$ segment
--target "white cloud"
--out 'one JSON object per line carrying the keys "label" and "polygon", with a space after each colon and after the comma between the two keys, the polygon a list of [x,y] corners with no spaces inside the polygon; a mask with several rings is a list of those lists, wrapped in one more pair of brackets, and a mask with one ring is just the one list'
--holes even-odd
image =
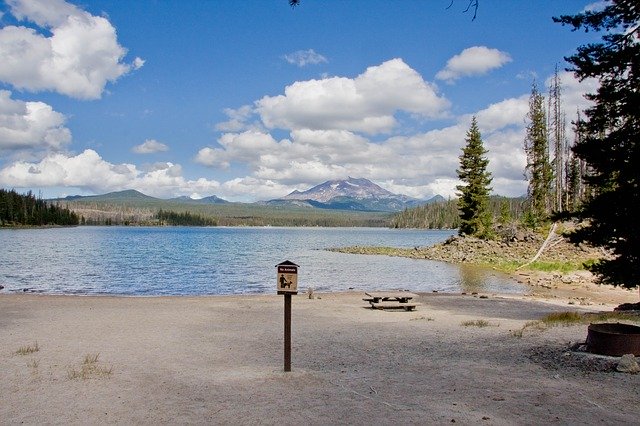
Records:
{"label": "white cloud", "polygon": [[225,108],[224,113],[229,119],[228,121],[216,124],[215,129],[219,131],[228,132],[237,132],[249,129],[253,127],[259,127],[255,124],[252,125],[248,123],[255,112],[251,105],[245,105],[237,109]]}
{"label": "white cloud", "polygon": [[131,70],[140,68],[145,62],[137,57],[131,65],[122,62],[127,50],[118,44],[115,29],[106,18],[92,15],[62,0],[9,0],[10,11],[18,19],[32,22],[41,28],[42,32],[26,26],[6,26],[0,30],[0,80],[10,84],[17,88],[36,92],[50,90],[72,97],[82,99],[96,99],[100,98],[107,83],[114,81]]}
{"label": "white cloud", "polygon": [[98,153],[92,150],[87,150],[74,156],[59,153],[50,154],[39,162],[30,162],[22,161],[16,162],[0,170],[0,185],[5,187],[24,188],[75,187],[95,193],[103,193],[127,189],[136,189],[148,195],[167,198],[179,195],[189,195],[195,192],[203,194],[214,194],[220,187],[219,182],[202,178],[190,181],[182,176],[182,166],[170,163],[157,163],[149,170],[145,172],[130,164],[112,164],[102,159]]}
{"label": "white cloud", "polygon": [[450,84],[461,77],[485,74],[491,70],[499,68],[505,64],[512,61],[511,57],[508,54],[497,49],[493,49],[483,46],[474,46],[463,50],[460,54],[454,56],[447,62],[446,67],[436,74],[436,79],[444,80]]}
{"label": "white cloud", "polygon": [[164,152],[169,150],[168,146],[156,140],[152,139],[148,139],[143,143],[139,145],[134,146],[132,149],[133,152],[139,154],[148,154],[160,152]]}
{"label": "white cloud", "polygon": [[203,165],[221,168],[228,168],[232,162],[254,163],[259,159],[261,155],[277,151],[279,145],[273,137],[269,134],[256,131],[248,131],[238,134],[230,133],[224,134],[218,141],[222,148],[213,148],[207,147],[200,150],[193,161]]}
{"label": "white cloud", "polygon": [[600,0],[602,1],[598,1],[591,3],[587,4],[583,9],[582,12],[598,12],[604,10],[606,6],[610,5],[611,3],[610,1],[606,0]]}
{"label": "white cloud", "polygon": [[51,106],[42,102],[27,102],[11,99],[11,92],[4,90],[0,90],[0,149],[46,149],[59,150],[71,141],[71,131],[64,126],[66,119],[64,115],[53,110]]}
{"label": "white cloud", "polygon": [[[42,160],[13,162],[0,171],[0,185],[18,188],[30,188],[63,186],[83,188],[95,193],[131,188],[156,196],[166,197],[197,194],[203,196],[214,194],[229,200],[250,201],[278,198],[295,189],[306,189],[323,181],[350,176],[369,178],[390,190],[421,198],[428,198],[434,195],[455,196],[458,182],[456,171],[472,114],[460,116],[448,126],[408,135],[379,136],[374,139],[357,130],[341,128],[328,119],[322,128],[303,126],[298,119],[284,138],[251,121],[259,118],[253,107],[246,106],[236,110],[227,110],[230,121],[236,120],[237,124],[228,127],[240,129],[222,134],[215,145],[201,149],[195,157],[195,162],[214,168],[228,168],[233,174],[240,168],[244,176],[220,182],[203,178],[187,179],[181,166],[173,163],[157,163],[142,167],[129,164],[113,164],[104,160],[94,151],[89,150],[77,155],[50,154]],[[488,150],[489,168],[493,175],[492,186],[496,194],[519,196],[526,192],[526,182],[523,175],[525,163],[523,144],[529,93],[500,101],[475,112],[485,145]],[[570,73],[562,73],[563,103],[569,119],[577,105],[587,106],[580,94],[597,89],[595,81],[577,82]],[[337,90],[326,90],[326,96],[338,98],[319,101],[314,85],[309,85],[308,105],[320,111],[318,104],[339,105],[344,102],[344,94]],[[373,105],[362,106],[355,101],[352,106],[360,108],[359,114],[350,115],[354,122],[383,109],[377,102],[384,104],[366,90],[360,90]],[[348,87],[355,87],[357,79],[338,80]],[[304,98],[304,91],[300,91],[283,102]],[[396,81],[395,86],[402,93],[408,92]],[[365,81],[376,81],[370,75]],[[401,101],[388,101],[395,106]],[[387,77],[393,73],[383,70]]]}
{"label": "white cloud", "polygon": [[299,67],[303,67],[309,64],[327,63],[329,61],[323,55],[316,53],[312,48],[307,50],[301,50],[288,54],[284,55],[284,58],[288,63],[296,65]]}
{"label": "white cloud", "polygon": [[435,118],[444,116],[450,104],[444,97],[439,96],[434,86],[424,81],[420,75],[400,59],[394,59],[377,66],[370,67],[362,74],[353,79],[342,77],[336,77],[298,82],[286,87],[285,94],[271,97],[266,96],[256,102],[256,109],[264,125],[268,128],[328,130],[345,130],[374,134],[390,132],[397,124],[394,114],[399,110],[427,118]]}

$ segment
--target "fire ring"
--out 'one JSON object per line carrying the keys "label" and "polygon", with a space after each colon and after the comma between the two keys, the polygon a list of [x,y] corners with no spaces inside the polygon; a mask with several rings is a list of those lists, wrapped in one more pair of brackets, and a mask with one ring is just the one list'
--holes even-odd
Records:
{"label": "fire ring", "polygon": [[587,351],[596,354],[615,356],[621,356],[627,354],[632,354],[640,357],[640,327],[632,325],[619,323],[601,323],[597,324],[591,324],[588,326],[587,345]]}

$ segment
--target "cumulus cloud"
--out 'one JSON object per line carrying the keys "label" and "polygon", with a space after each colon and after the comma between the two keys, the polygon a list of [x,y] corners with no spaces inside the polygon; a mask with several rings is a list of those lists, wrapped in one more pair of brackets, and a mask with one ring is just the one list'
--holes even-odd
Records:
{"label": "cumulus cloud", "polygon": [[51,106],[42,102],[28,102],[12,99],[10,91],[0,90],[0,150],[5,149],[11,150],[24,149],[44,149],[59,150],[71,141],[71,131],[64,126],[66,119],[64,115],[53,110]]}
{"label": "cumulus cloud", "polygon": [[184,178],[182,166],[171,163],[157,163],[147,171],[142,171],[132,164],[113,164],[101,158],[97,152],[89,149],[75,156],[60,153],[50,154],[38,162],[18,161],[0,170],[0,185],[13,188],[54,187],[58,186],[79,188],[95,193],[102,193],[127,189],[135,189],[149,195],[160,197],[172,197],[176,195],[189,195],[195,192],[205,194],[213,194],[221,187],[219,182],[202,178],[191,180]]}
{"label": "cumulus cloud", "polygon": [[356,78],[336,77],[297,82],[285,88],[285,94],[271,97],[266,96],[256,102],[256,110],[266,128],[329,130],[336,129],[376,134],[390,132],[398,123],[394,115],[399,110],[425,118],[435,118],[444,116],[450,104],[444,97],[439,96],[435,87],[422,79],[420,75],[400,59],[394,59],[369,68]]}
{"label": "cumulus cloud", "polygon": [[248,131],[238,134],[230,133],[224,134],[218,141],[222,148],[213,148],[207,147],[200,150],[197,154],[194,160],[199,164],[221,168],[228,168],[232,161],[244,163],[254,163],[264,154],[276,151],[279,145],[276,141],[270,134],[254,131]]}
{"label": "cumulus cloud", "polygon": [[79,99],[96,99],[100,98],[107,83],[116,81],[120,77],[133,69],[139,69],[145,61],[136,57],[132,64],[121,62],[128,51],[117,43],[116,30],[106,18],[92,15],[62,0],[8,0],[10,11],[17,19],[30,22],[41,28],[39,32],[29,26],[6,26],[0,30],[0,80],[10,84],[17,88],[36,92],[47,90],[53,91]]}
{"label": "cumulus cloud", "polygon": [[252,127],[259,127],[255,125],[248,124],[255,111],[251,105],[245,105],[237,109],[226,108],[224,111],[225,115],[229,118],[228,121],[216,124],[215,129],[219,131],[228,132],[237,132],[246,130]]}
{"label": "cumulus cloud", "polygon": [[148,154],[160,152],[164,152],[169,150],[168,146],[156,140],[152,139],[148,139],[143,143],[139,145],[134,146],[132,149],[133,152],[139,154]]}
{"label": "cumulus cloud", "polygon": [[284,55],[284,58],[288,63],[296,65],[299,67],[303,67],[307,65],[312,64],[326,63],[329,61],[323,55],[316,53],[312,48],[307,50],[299,50],[295,52]]}
{"label": "cumulus cloud", "polygon": [[[429,198],[436,194],[455,198],[458,181],[456,173],[472,114],[457,117],[446,126],[404,135],[378,135],[374,138],[356,126],[349,128],[334,127],[335,121],[318,119],[322,126],[305,126],[296,117],[285,137],[254,121],[262,118],[256,106],[247,106],[234,110],[228,110],[229,130],[219,137],[216,144],[201,149],[194,158],[195,162],[213,168],[243,170],[244,176],[220,182],[203,178],[187,179],[181,165],[165,162],[155,163],[142,167],[131,164],[113,164],[101,158],[95,151],[89,150],[77,155],[51,154],[40,161],[21,161],[10,164],[0,171],[0,187],[30,188],[64,186],[82,188],[95,193],[132,188],[151,195],[165,197],[196,194],[203,196],[214,194],[233,201],[254,201],[281,197],[295,189],[303,190],[326,180],[353,176],[369,178],[390,190],[419,198]],[[489,168],[493,175],[492,186],[496,194],[516,196],[526,193],[527,185],[523,175],[526,163],[523,148],[529,92],[521,96],[502,100],[475,112],[485,145],[488,150]],[[350,105],[360,108],[360,114],[351,114],[351,120],[355,122],[382,110],[395,111],[391,106],[416,115],[418,101],[390,101],[386,104],[359,86],[361,78],[372,84],[373,76],[362,77],[371,69],[356,78],[339,80],[347,87],[358,87],[358,92],[373,104],[369,109],[354,101]],[[581,94],[597,89],[596,81],[578,82],[570,73],[561,75],[563,91],[563,103],[569,119],[577,106],[587,106]],[[337,90],[326,90],[326,96],[335,96],[339,99],[319,99],[314,85],[310,84],[309,107],[320,110],[317,103],[334,106],[346,104],[343,93]],[[293,96],[285,91],[283,103],[304,98],[304,90]],[[396,76],[412,75],[408,66],[400,64]],[[399,83],[388,84],[403,94],[410,90]],[[421,77],[408,87],[421,87]],[[384,69],[382,74],[389,77],[394,74]]]}
{"label": "cumulus cloud", "polygon": [[456,80],[462,77],[485,74],[491,70],[499,68],[505,64],[512,61],[511,57],[508,54],[497,49],[493,49],[483,46],[474,46],[464,50],[447,61],[446,67],[436,74],[436,79],[443,80],[449,83],[453,83]]}

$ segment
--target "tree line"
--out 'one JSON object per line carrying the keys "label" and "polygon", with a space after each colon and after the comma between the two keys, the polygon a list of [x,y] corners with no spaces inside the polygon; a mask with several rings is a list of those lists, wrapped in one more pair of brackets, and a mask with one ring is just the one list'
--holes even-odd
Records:
{"label": "tree line", "polygon": [[50,204],[40,198],[36,198],[31,191],[25,194],[20,194],[13,190],[0,189],[0,226],[39,226],[56,225],[69,226],[78,225],[80,221],[78,215],[67,208],[61,207],[54,204]]}
{"label": "tree line", "polygon": [[[409,208],[396,214],[391,220],[390,227],[395,228],[452,229],[460,229],[461,223],[461,218],[458,199],[449,199],[449,200],[422,205],[414,208]],[[498,227],[503,227],[508,226],[516,222],[522,222],[526,206],[526,199],[521,197],[514,198],[493,195],[488,198],[489,210]]]}
{"label": "tree line", "polygon": [[183,226],[217,226],[218,222],[215,219],[202,216],[188,212],[179,213],[171,211],[167,211],[160,209],[155,216],[160,225]]}

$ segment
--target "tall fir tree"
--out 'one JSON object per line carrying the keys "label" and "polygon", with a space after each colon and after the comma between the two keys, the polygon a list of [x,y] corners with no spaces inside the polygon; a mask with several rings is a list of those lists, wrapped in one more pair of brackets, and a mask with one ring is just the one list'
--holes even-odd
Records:
{"label": "tall fir tree", "polygon": [[553,174],[551,165],[549,161],[549,149],[548,136],[544,103],[544,97],[538,90],[534,81],[529,102],[529,111],[528,115],[529,123],[526,130],[525,145],[525,150],[527,157],[526,176],[529,181],[528,187],[529,219],[535,227],[548,218],[552,205],[552,186]]}
{"label": "tall fir tree", "polygon": [[603,9],[553,18],[556,22],[571,26],[573,30],[597,31],[603,33],[601,41],[578,47],[576,54],[565,59],[573,66],[572,70],[578,79],[595,78],[600,82],[597,91],[586,96],[594,105],[584,111],[585,118],[580,121],[581,140],[574,148],[576,155],[586,163],[589,170],[587,182],[592,192],[581,212],[582,218],[587,220],[588,225],[575,235],[575,240],[583,240],[613,250],[613,258],[600,261],[592,269],[603,282],[632,288],[640,285],[640,62],[640,6],[637,0],[612,0]]}
{"label": "tall fir tree", "polygon": [[459,179],[465,184],[455,187],[461,193],[458,202],[461,222],[458,233],[475,236],[482,238],[489,238],[492,234],[492,216],[489,206],[489,194],[491,190],[490,184],[492,180],[491,175],[487,170],[489,161],[485,156],[488,151],[484,148],[476,117],[473,117],[471,126],[466,135],[466,144],[460,157],[460,167],[457,171]]}

